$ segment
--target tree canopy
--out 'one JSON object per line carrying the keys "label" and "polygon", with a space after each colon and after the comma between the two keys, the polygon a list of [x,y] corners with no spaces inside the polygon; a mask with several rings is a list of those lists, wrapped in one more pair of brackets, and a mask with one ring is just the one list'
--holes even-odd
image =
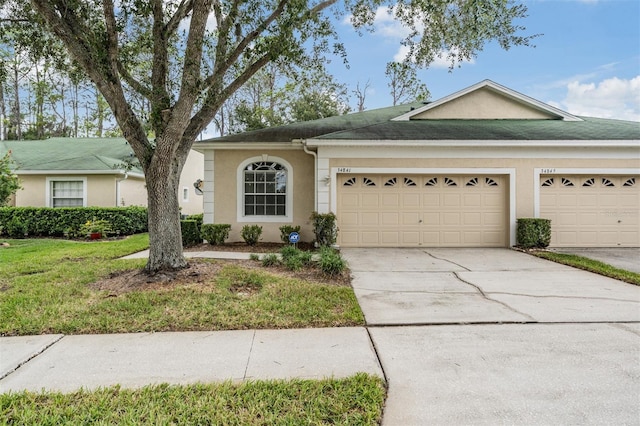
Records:
{"label": "tree canopy", "polygon": [[526,6],[507,0],[427,0],[423,1],[337,0],[178,0],[3,0],[1,4],[6,24],[18,21],[23,35],[42,33],[42,38],[31,36],[22,37],[20,42],[35,49],[48,49],[60,41],[75,63],[90,79],[109,106],[117,123],[141,164],[146,178],[149,208],[150,254],[147,271],[154,272],[184,267],[179,223],[178,180],[188,153],[195,139],[215,117],[225,102],[265,66],[272,64],[308,70],[322,68],[328,54],[346,55],[333,25],[336,18],[348,16],[354,27],[361,31],[372,30],[377,8],[387,7],[409,32],[403,43],[408,47],[407,63],[420,67],[427,66],[445,50],[453,64],[473,57],[488,41],[497,40],[504,49],[517,45],[527,45],[532,37],[519,34],[524,29],[515,22],[526,15]]}

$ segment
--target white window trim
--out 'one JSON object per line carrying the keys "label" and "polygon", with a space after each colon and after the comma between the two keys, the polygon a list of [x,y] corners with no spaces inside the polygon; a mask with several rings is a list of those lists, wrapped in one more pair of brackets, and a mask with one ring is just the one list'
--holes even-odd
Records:
{"label": "white window trim", "polygon": [[82,196],[83,200],[82,205],[83,207],[87,207],[87,177],[69,176],[62,176],[60,177],[46,177],[45,196],[45,206],[49,207],[53,207],[52,202],[51,196],[51,192],[52,182],[61,181],[83,181],[83,192]]}
{"label": "white window trim", "polygon": [[[237,170],[237,222],[264,222],[293,223],[293,168],[289,162],[280,157],[264,155],[249,158],[243,161],[239,166]],[[285,216],[276,216],[260,215],[244,216],[244,170],[249,164],[263,161],[276,162],[284,166],[287,172],[286,212]]]}
{"label": "white window trim", "polygon": [[509,182],[509,213],[509,246],[515,246],[516,242],[516,168],[379,168],[357,167],[331,167],[330,171],[331,205],[331,212],[337,214],[337,174],[360,174],[364,173],[377,174],[436,174],[440,175],[445,174],[474,175],[507,175]]}
{"label": "white window trim", "polygon": [[534,218],[540,218],[540,179],[541,175],[627,175],[636,176],[640,175],[640,169],[628,168],[619,168],[615,169],[609,168],[534,168],[533,177],[534,178],[533,182],[534,186],[533,190],[534,198]]}
{"label": "white window trim", "polygon": [[[189,202],[189,191],[190,191],[189,187],[185,186],[182,189],[182,201],[185,202]],[[186,193],[186,197],[185,195]]]}

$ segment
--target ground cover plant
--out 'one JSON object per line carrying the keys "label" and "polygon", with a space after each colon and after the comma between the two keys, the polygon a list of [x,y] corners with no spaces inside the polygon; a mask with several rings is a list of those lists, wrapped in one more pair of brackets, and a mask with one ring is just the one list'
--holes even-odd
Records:
{"label": "ground cover plant", "polygon": [[116,387],[106,388],[95,391],[79,391],[71,394],[25,392],[9,394],[0,394],[0,417],[8,424],[68,425],[87,424],[160,424],[191,425],[195,424],[244,425],[282,424],[287,425],[315,424],[332,424],[376,425],[380,423],[385,395],[383,380],[362,373],[352,377],[343,379],[275,381],[246,382],[238,385],[228,382],[217,384],[200,384],[185,386],[155,385],[136,390],[127,390]]}
{"label": "ground cover plant", "polygon": [[152,279],[142,272],[145,260],[124,260],[120,257],[148,247],[148,235],[142,234],[124,239],[92,242],[45,239],[5,240],[9,245],[0,247],[0,306],[0,335],[24,335],[50,333],[77,334],[158,331],[208,330],[267,328],[290,328],[364,325],[364,319],[351,287],[330,279],[318,280],[304,272],[266,270],[256,261],[190,260],[190,268],[178,271],[172,276],[157,276]]}
{"label": "ground cover plant", "polygon": [[538,257],[581,269],[626,282],[631,284],[640,285],[640,274],[633,272],[617,268],[602,262],[575,255],[546,251],[532,251],[531,253]]}

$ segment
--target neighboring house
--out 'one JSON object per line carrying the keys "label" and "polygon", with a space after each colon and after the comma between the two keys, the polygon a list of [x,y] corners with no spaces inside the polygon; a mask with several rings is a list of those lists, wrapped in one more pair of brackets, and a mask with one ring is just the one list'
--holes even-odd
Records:
{"label": "neighboring house", "polygon": [[231,240],[240,240],[239,232],[244,224],[262,224],[265,241],[277,241],[281,224],[302,225],[302,240],[314,240],[309,218],[312,211],[336,213],[339,226],[338,245],[348,247],[507,247],[515,244],[517,218],[539,217],[552,219],[552,246],[640,246],[640,122],[578,117],[487,80],[431,103],[398,106],[267,129],[197,142],[193,148],[204,153],[204,222],[232,224]]}
{"label": "neighboring house", "polygon": [[[47,140],[31,141],[0,141],[0,156],[11,150],[11,157],[17,165],[16,173],[20,178],[22,189],[17,192],[14,198],[14,206],[51,207],[96,206],[107,207],[139,205],[147,206],[147,194],[143,173],[128,143],[122,138],[52,138]],[[203,154],[193,151],[189,155],[181,179],[179,199],[183,215],[203,213],[202,201],[203,197],[195,193],[194,182],[203,178]]]}

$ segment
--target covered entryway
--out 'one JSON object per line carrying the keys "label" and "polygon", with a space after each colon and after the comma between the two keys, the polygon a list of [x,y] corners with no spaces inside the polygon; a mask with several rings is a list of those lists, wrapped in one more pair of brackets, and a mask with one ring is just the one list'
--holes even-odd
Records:
{"label": "covered entryway", "polygon": [[503,247],[508,245],[508,177],[500,175],[430,175],[376,174],[338,174],[337,185],[337,211],[339,223],[339,245],[346,247]]}
{"label": "covered entryway", "polygon": [[640,176],[542,175],[540,179],[540,217],[550,219],[552,228],[551,246],[560,247],[640,247],[640,189],[638,185]]}

